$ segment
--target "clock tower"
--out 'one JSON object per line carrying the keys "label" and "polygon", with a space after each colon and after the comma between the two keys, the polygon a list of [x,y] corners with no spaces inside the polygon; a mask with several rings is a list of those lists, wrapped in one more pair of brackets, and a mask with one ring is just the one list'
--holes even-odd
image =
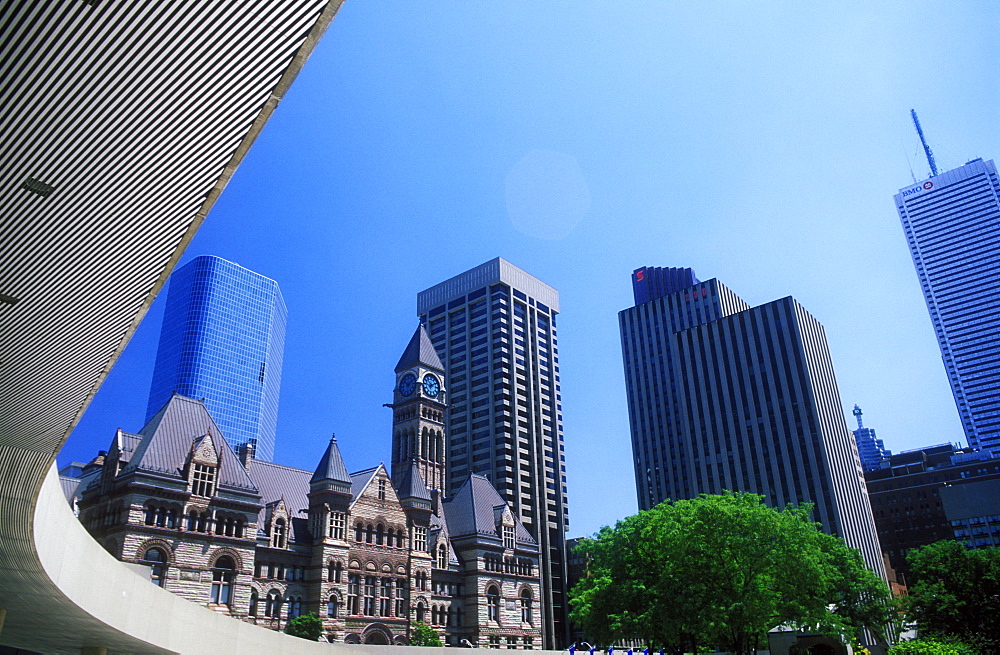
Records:
{"label": "clock tower", "polygon": [[415,462],[428,489],[444,491],[446,485],[445,472],[447,441],[445,428],[446,392],[443,365],[423,325],[419,325],[395,368],[396,382],[393,399],[393,438],[391,470],[393,481],[397,484],[409,469],[411,462]]}

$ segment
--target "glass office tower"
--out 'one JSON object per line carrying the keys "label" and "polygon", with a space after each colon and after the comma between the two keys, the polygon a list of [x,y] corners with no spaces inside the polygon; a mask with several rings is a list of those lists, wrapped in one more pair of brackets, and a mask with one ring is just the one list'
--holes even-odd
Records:
{"label": "glass office tower", "polygon": [[447,480],[447,492],[451,495],[471,472],[486,476],[540,545],[544,648],[565,648],[568,635],[566,588],[565,532],[568,528],[568,516],[556,323],[559,304],[558,291],[499,257],[417,294],[418,313],[443,363],[449,385]]}
{"label": "glass office tower", "polygon": [[1000,453],[1000,187],[994,162],[976,159],[963,166],[902,189],[894,198],[934,328],[957,407],[969,445],[975,448]]}
{"label": "glass office tower", "polygon": [[166,403],[174,392],[193,398],[202,399],[229,443],[237,451],[242,444],[252,444],[256,458],[268,461],[273,459],[287,311],[277,282],[216,256],[200,256],[180,268],[171,276],[147,409],[147,421]]}
{"label": "glass office tower", "polygon": [[[770,507],[814,503],[813,519],[862,553],[868,567],[884,578],[885,572],[857,448],[842,415],[839,394],[823,326],[790,296],[753,308],[714,278],[700,283],[689,269],[656,269],[648,266],[632,273],[636,305],[619,313],[639,507],[645,510],[668,498],[675,500],[732,490],[759,493]],[[649,294],[649,278],[666,281]],[[659,273],[680,270],[688,274]]]}

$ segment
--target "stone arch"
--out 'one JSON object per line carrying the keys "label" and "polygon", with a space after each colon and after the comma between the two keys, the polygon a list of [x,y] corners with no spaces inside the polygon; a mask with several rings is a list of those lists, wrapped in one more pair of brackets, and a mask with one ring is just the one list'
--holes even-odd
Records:
{"label": "stone arch", "polygon": [[227,547],[221,547],[212,552],[209,559],[209,567],[214,568],[219,560],[220,559],[227,556],[231,558],[234,564],[234,573],[244,573],[244,567],[243,560],[238,551]]}
{"label": "stone arch", "polygon": [[174,562],[174,554],[173,549],[167,541],[155,538],[143,541],[136,550],[135,556],[137,560],[144,560],[147,552],[153,548],[157,548],[164,552],[165,558],[164,564]]}
{"label": "stone arch", "polygon": [[405,646],[409,645],[407,639],[405,635],[395,635],[393,639],[393,645],[401,646]]}
{"label": "stone arch", "polygon": [[394,637],[393,633],[388,627],[381,623],[372,623],[365,627],[361,634],[361,643],[365,644],[382,645],[388,645],[392,644]]}
{"label": "stone arch", "polygon": [[374,572],[378,570],[378,568],[375,562],[370,560],[365,564],[365,570],[369,572]]}
{"label": "stone arch", "polygon": [[360,562],[356,559],[352,559],[349,564],[349,568],[352,569],[359,569],[362,567],[361,566]]}
{"label": "stone arch", "polygon": [[362,642],[360,634],[356,633],[347,633],[344,638],[344,644],[361,644]]}

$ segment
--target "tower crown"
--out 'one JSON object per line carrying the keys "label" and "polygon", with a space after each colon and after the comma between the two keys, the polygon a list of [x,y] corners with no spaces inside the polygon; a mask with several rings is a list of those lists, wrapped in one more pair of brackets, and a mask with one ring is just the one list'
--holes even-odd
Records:
{"label": "tower crown", "polygon": [[350,493],[351,488],[351,479],[343,460],[334,434],[333,435],[310,481],[311,491],[318,491],[326,489]]}
{"label": "tower crown", "polygon": [[429,489],[442,489],[445,482],[445,459],[446,451],[445,422],[446,397],[444,367],[424,326],[419,324],[395,367],[396,381],[392,407],[393,419],[392,479],[399,486],[414,464],[422,480]]}
{"label": "tower crown", "polygon": [[443,372],[444,367],[436,350],[428,335],[424,326],[420,324],[408,344],[395,368],[397,374],[411,368],[421,366]]}

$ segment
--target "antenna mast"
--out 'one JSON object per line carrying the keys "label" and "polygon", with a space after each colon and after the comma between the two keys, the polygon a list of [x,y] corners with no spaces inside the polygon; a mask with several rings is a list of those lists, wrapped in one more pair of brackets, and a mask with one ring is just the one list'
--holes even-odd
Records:
{"label": "antenna mast", "polygon": [[931,176],[933,177],[938,175],[938,171],[932,151],[927,143],[918,118],[914,109],[911,109],[911,116],[926,155],[931,171]]}

